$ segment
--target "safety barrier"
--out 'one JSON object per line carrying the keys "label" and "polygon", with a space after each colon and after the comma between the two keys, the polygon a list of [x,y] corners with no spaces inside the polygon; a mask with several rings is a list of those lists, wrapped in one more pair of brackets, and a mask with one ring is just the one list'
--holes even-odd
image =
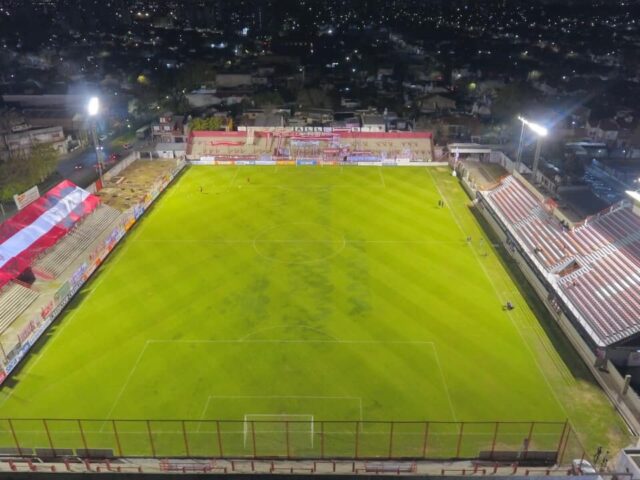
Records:
{"label": "safety barrier", "polygon": [[[555,464],[562,464],[585,455],[581,445],[568,422],[526,422],[358,421],[238,420],[137,420],[89,419],[10,419],[0,419],[0,452],[11,452],[14,456],[59,459],[78,457],[100,460],[127,457],[165,458],[292,459],[417,459],[440,460],[477,459],[484,462],[517,463],[537,467],[549,467]],[[165,464],[166,469],[188,470],[187,465],[179,462]],[[394,470],[406,470],[407,464],[396,464]],[[366,468],[375,469],[375,465],[371,464]]]}

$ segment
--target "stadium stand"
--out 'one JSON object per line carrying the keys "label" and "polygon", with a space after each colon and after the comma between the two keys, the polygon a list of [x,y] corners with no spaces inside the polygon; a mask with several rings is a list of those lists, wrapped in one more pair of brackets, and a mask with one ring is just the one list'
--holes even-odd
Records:
{"label": "stadium stand", "polygon": [[64,180],[45,194],[4,222],[0,224],[0,287],[12,280],[17,278],[44,252],[48,250],[69,232],[83,218],[88,215],[99,205],[100,201],[97,197],[82,189],[68,180]]}
{"label": "stadium stand", "polygon": [[634,213],[629,202],[623,201],[587,220],[572,230],[561,224],[523,184],[512,176],[507,176],[498,187],[481,193],[481,196],[530,258],[539,264],[552,287],[569,301],[582,318],[577,318],[597,346],[606,346],[614,344],[640,333],[640,217]]}
{"label": "stadium stand", "polygon": [[4,332],[36,299],[39,295],[39,293],[18,283],[10,282],[0,291],[0,333]]}
{"label": "stadium stand", "polygon": [[286,126],[276,130],[222,131],[195,131],[190,134],[186,152],[189,160],[197,160],[206,157],[214,157],[222,161],[281,160],[294,160],[301,159],[328,162],[380,162],[384,160],[397,160],[419,162],[433,162],[433,147],[431,134],[427,132],[358,132],[328,128],[321,131],[297,131]]}
{"label": "stadium stand", "polygon": [[114,208],[104,205],[99,205],[95,211],[78,224],[61,240],[50,250],[45,253],[42,257],[35,262],[34,269],[37,272],[44,272],[56,278],[64,272],[80,254],[86,250],[99,236],[103,232],[112,225],[120,217],[121,212]]}

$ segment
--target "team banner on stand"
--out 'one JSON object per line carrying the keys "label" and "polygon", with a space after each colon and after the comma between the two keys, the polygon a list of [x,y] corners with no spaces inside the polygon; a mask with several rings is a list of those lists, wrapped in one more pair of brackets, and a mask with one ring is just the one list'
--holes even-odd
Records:
{"label": "team banner on stand", "polygon": [[[131,212],[130,218],[125,213],[118,224],[102,245],[98,246],[78,268],[67,281],[62,284],[50,300],[33,319],[16,337],[19,341],[13,347],[7,348],[4,367],[0,371],[0,385],[4,382],[11,372],[25,356],[32,346],[51,324],[112,250],[118,241],[124,237],[127,230],[135,223],[136,219]],[[57,206],[66,206],[61,211],[67,213],[60,222],[64,224],[66,230],[62,231],[62,236],[74,225],[76,221],[86,215],[98,205],[99,199],[69,182],[64,181],[38,200],[37,211],[31,211],[32,204],[13,218],[21,216],[21,221],[7,228],[8,221],[0,226],[0,249],[6,240],[30,225]],[[187,164],[181,161],[172,173],[153,186],[149,201],[153,201],[159,194]],[[135,206],[137,211],[141,216],[147,206],[143,203]],[[0,276],[0,286],[2,285],[2,276]],[[57,223],[55,228],[60,228]],[[31,216],[25,216],[25,212]],[[0,267],[0,275],[3,271]]]}
{"label": "team banner on stand", "polygon": [[62,237],[82,218],[94,210],[100,204],[98,198],[69,181],[65,180],[19,212],[15,216],[0,224],[0,287],[21,274],[40,253],[54,245]]}

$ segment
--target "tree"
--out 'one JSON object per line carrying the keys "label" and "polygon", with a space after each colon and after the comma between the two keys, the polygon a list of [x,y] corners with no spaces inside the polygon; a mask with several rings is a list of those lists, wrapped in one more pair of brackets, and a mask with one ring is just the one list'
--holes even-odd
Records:
{"label": "tree", "polygon": [[196,118],[192,119],[190,123],[190,127],[192,131],[214,131],[219,130],[226,125],[226,119],[219,117],[207,117],[205,118]]}
{"label": "tree", "polygon": [[16,154],[12,155],[4,162],[0,163],[0,201],[6,201],[11,200],[14,194],[21,193],[34,185],[43,181],[54,172],[57,166],[58,156],[54,149],[50,145],[44,144],[34,146],[28,154]]}

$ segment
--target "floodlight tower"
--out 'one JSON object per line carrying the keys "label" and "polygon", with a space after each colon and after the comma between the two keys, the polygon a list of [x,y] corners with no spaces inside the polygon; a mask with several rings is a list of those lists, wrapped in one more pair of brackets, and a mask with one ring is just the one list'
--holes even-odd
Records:
{"label": "floodlight tower", "polygon": [[519,144],[516,161],[516,165],[519,165],[522,155],[525,126],[529,128],[532,132],[536,134],[536,147],[532,169],[534,175],[538,168],[541,146],[541,138],[548,136],[548,130],[546,127],[530,121],[521,116],[518,116],[518,120],[522,123],[522,126]]}
{"label": "floodlight tower", "polygon": [[102,159],[101,157],[97,133],[97,116],[100,111],[100,102],[98,97],[91,97],[86,108],[90,118],[91,124],[92,137],[96,154],[98,171],[100,182],[102,185],[103,177]]}

